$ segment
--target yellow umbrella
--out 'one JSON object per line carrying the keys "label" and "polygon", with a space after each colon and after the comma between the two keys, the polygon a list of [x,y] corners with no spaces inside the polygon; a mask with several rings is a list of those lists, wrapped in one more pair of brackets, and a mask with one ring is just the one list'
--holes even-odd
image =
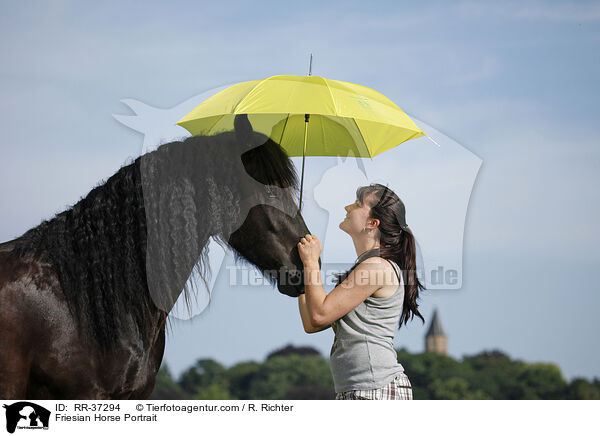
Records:
{"label": "yellow umbrella", "polygon": [[211,135],[219,132],[233,130],[235,115],[246,114],[255,131],[259,131],[279,143],[290,157],[303,156],[300,198],[300,210],[302,206],[302,192],[305,156],[336,156],[373,157],[408,140],[426,135],[397,105],[381,94],[365,86],[316,76],[277,75],[264,79],[244,82],[229,87],[206,100],[176,123],[195,135]]}

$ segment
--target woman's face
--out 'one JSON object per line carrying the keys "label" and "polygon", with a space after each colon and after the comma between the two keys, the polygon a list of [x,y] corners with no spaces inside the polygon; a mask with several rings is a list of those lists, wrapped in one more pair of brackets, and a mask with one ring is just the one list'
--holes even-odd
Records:
{"label": "woman's face", "polygon": [[355,235],[360,234],[365,226],[366,226],[370,211],[370,207],[367,203],[369,202],[365,200],[365,204],[361,204],[357,198],[354,203],[345,206],[346,216],[344,220],[339,224],[339,228],[350,235]]}

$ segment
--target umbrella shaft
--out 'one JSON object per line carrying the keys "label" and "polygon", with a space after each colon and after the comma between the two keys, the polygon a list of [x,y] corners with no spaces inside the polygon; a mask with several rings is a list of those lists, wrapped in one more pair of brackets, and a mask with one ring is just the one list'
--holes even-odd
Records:
{"label": "umbrella shaft", "polygon": [[310,115],[309,114],[305,114],[305,129],[304,136],[303,157],[302,161],[301,182],[300,195],[299,208],[300,212],[302,208],[302,201],[303,185],[304,173],[305,157],[306,151],[307,133],[307,129]]}
{"label": "umbrella shaft", "polygon": [[302,208],[302,199],[303,187],[304,169],[305,157],[303,154],[302,167],[302,175],[301,180],[300,199],[300,211]]}

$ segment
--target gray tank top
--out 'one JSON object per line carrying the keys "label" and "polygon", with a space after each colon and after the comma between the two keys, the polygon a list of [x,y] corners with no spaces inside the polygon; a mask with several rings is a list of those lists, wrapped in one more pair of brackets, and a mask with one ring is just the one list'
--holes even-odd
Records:
{"label": "gray tank top", "polygon": [[332,323],[332,328],[336,334],[330,354],[330,365],[336,393],[352,390],[361,390],[381,388],[390,382],[399,374],[403,373],[404,369],[397,359],[397,354],[393,346],[394,335],[402,312],[404,297],[404,281],[399,267],[395,262],[389,261],[392,265],[398,276],[400,283],[395,293],[390,296],[382,298],[368,297],[350,312]]}

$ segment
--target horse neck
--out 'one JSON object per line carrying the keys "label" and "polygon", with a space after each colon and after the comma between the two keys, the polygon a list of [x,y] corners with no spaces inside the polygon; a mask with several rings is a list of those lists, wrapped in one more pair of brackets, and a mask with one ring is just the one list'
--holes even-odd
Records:
{"label": "horse neck", "polygon": [[27,232],[18,239],[11,254],[21,259],[34,258],[51,266],[58,279],[60,286],[59,290],[82,328],[86,325],[89,333],[105,350],[113,347],[122,335],[123,325],[132,319],[148,342],[152,341],[163,314],[151,304],[147,289],[146,258],[147,234],[145,213],[139,168],[135,162],[121,168],[103,184],[92,189],[87,196],[68,209]]}

